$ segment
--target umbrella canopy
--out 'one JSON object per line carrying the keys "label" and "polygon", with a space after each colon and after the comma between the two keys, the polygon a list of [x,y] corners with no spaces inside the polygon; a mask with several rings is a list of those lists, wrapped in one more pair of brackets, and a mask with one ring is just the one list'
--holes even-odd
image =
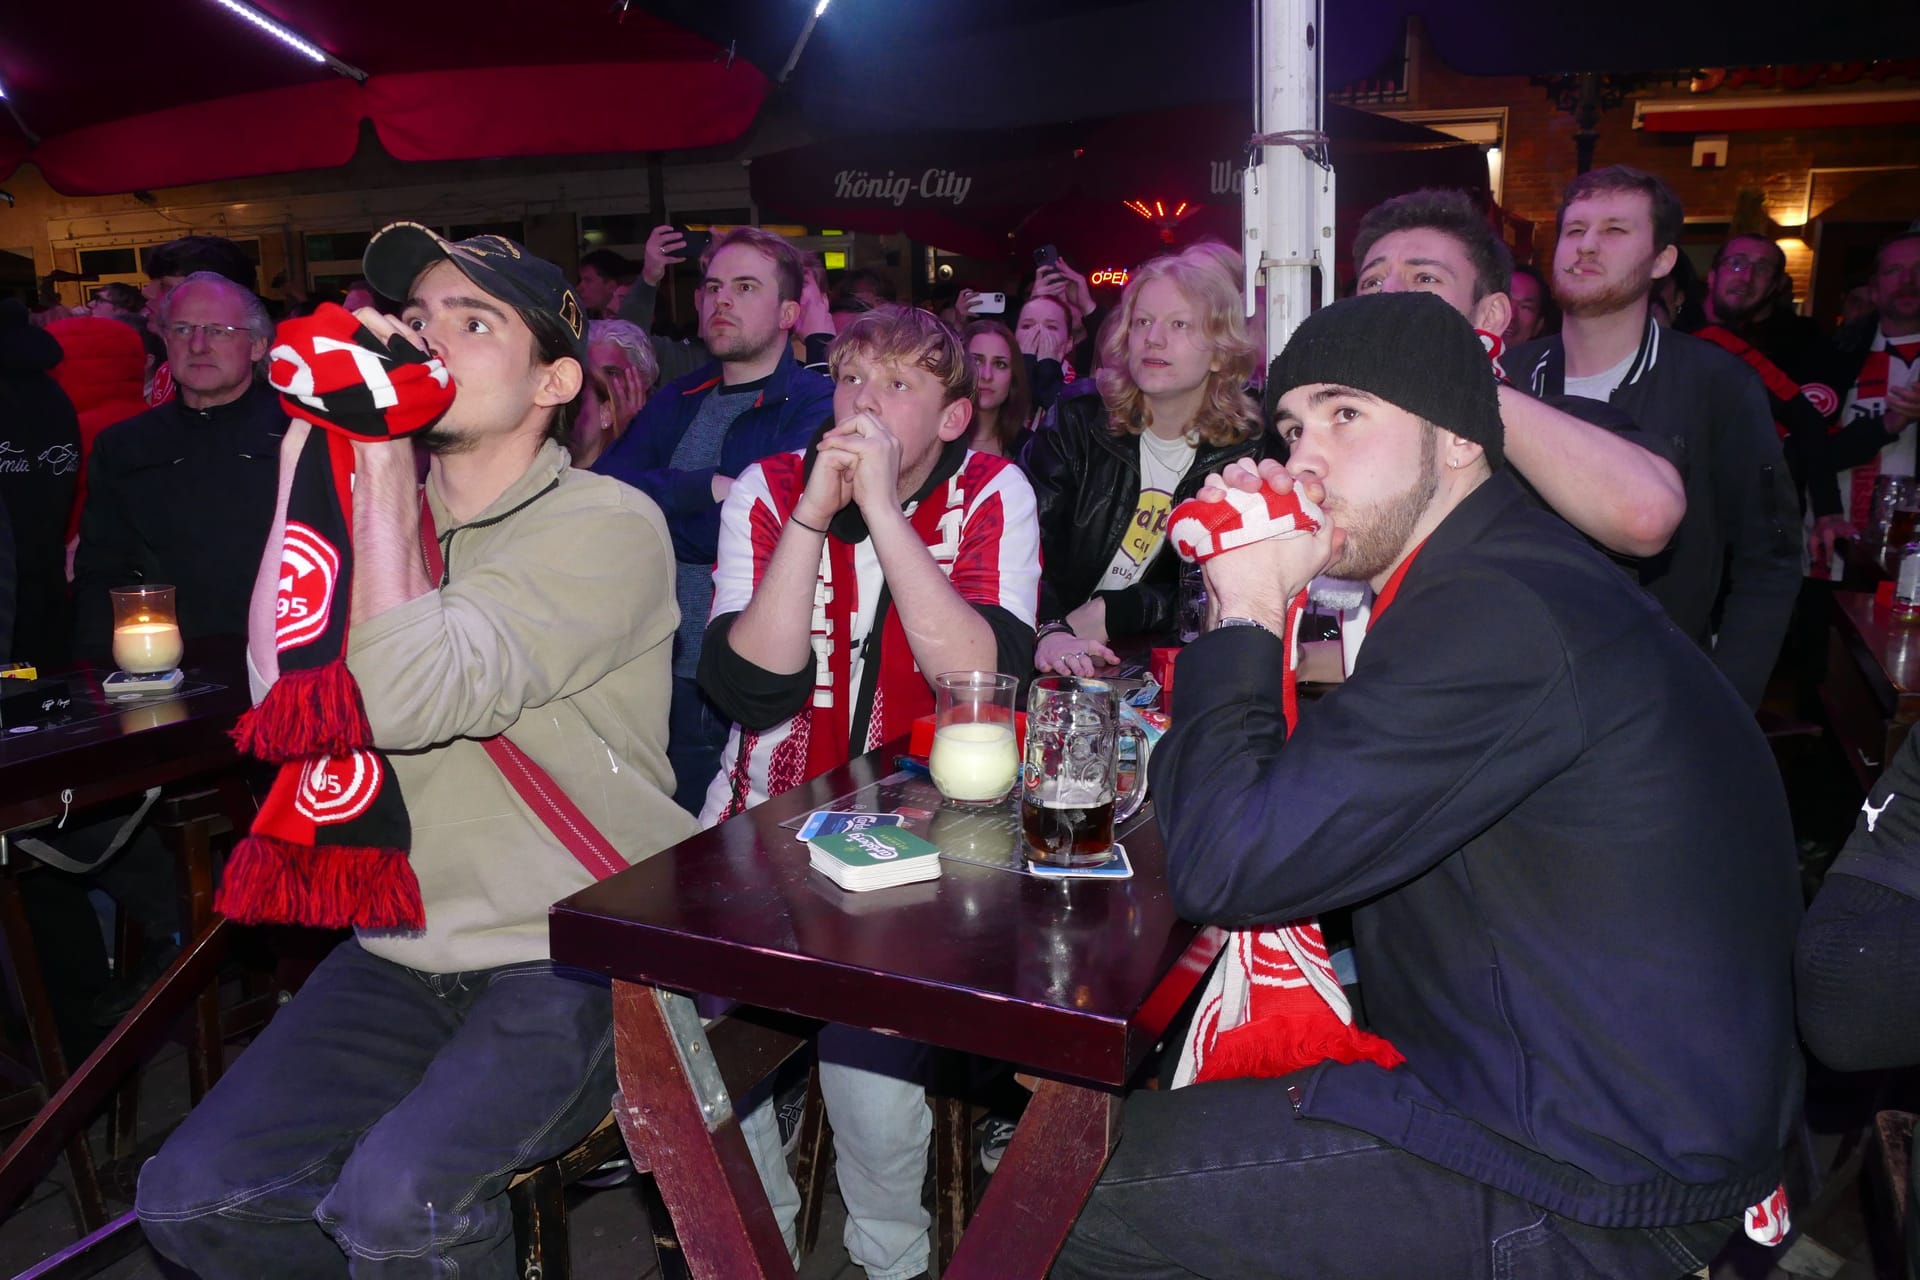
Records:
{"label": "umbrella canopy", "polygon": [[[26,131],[0,110],[0,179],[30,156],[63,193],[97,194],[345,164],[366,120],[400,160],[438,160],[683,148],[730,142],[750,124],[806,29],[817,0],[465,0],[457,9],[377,0],[254,0],[338,59],[369,74],[364,84],[340,77],[258,30],[214,0],[15,1],[0,6],[0,83]],[[1251,100],[1254,0],[832,0],[781,92],[816,133],[847,134],[981,130],[1085,120]],[[1623,0],[1579,23],[1550,6],[1496,6],[1485,0],[1330,0],[1324,22],[1325,85],[1337,85],[1391,71],[1409,14],[1423,16],[1432,48],[1453,69],[1472,74],[1642,70],[1920,55],[1920,7],[1909,0],[1859,0],[1809,16],[1800,0]]]}
{"label": "umbrella canopy", "polygon": [[[1251,130],[1244,107],[1185,107],[1076,125],[1007,130],[943,131],[832,140],[757,157],[748,171],[755,204],[783,218],[859,231],[899,234],[958,253],[992,259],[1043,243],[1057,243],[1081,261],[1129,265],[1169,244],[1210,236],[1235,244],[1240,240],[1241,184]],[[1326,118],[1345,231],[1364,209],[1391,195],[1428,184],[1486,191],[1488,174],[1482,149],[1424,127],[1331,105]]]}
{"label": "umbrella canopy", "polygon": [[752,122],[770,86],[763,72],[702,36],[638,7],[622,16],[604,0],[466,0],[456,9],[373,0],[261,0],[259,8],[284,19],[335,58],[369,74],[364,84],[335,73],[210,0],[91,0],[83,5],[21,0],[0,7],[0,82],[18,121],[0,112],[0,178],[29,157],[64,194],[99,194],[345,164],[359,143],[361,121],[371,121],[387,151],[401,160],[444,160],[695,147],[730,142]]}

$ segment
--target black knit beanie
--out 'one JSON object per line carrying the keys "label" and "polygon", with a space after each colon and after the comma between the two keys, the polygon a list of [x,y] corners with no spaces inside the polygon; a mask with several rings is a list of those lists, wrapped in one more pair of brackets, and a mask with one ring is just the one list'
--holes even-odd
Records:
{"label": "black knit beanie", "polygon": [[1421,292],[1362,295],[1337,302],[1304,320],[1269,367],[1266,396],[1270,407],[1295,386],[1323,383],[1342,385],[1379,397],[1451,433],[1480,444],[1493,470],[1502,466],[1504,434],[1493,369],[1484,346],[1469,322],[1437,295]]}

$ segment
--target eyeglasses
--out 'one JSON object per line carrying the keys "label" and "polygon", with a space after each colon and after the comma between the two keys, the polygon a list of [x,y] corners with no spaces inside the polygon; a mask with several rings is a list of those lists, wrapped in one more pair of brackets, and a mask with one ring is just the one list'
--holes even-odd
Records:
{"label": "eyeglasses", "polygon": [[1718,265],[1736,274],[1771,274],[1775,269],[1775,265],[1770,259],[1762,257],[1752,257],[1741,254],[1731,254],[1722,258]]}
{"label": "eyeglasses", "polygon": [[253,336],[249,328],[209,323],[200,324],[184,322],[173,322],[165,326],[168,337],[173,340],[189,343],[198,334],[203,334],[209,342],[223,341],[228,342],[249,339]]}

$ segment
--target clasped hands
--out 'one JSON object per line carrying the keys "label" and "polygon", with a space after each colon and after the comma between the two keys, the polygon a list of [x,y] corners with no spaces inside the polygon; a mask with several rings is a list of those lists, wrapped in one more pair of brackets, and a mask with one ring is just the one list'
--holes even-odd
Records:
{"label": "clasped hands", "polygon": [[898,488],[901,459],[900,441],[878,417],[867,413],[856,413],[838,423],[819,440],[815,460],[792,517],[808,526],[823,528],[851,501],[859,508],[871,528],[889,515],[903,519]]}

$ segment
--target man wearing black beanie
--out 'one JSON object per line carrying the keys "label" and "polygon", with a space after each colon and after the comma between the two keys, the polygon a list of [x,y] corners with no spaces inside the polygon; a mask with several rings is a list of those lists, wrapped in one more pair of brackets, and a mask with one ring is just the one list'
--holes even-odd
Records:
{"label": "man wearing black beanie", "polygon": [[[1371,1030],[1405,1058],[1398,1066],[1329,1061],[1270,1078],[1202,1068],[1193,1084],[1131,1095],[1120,1142],[1054,1268],[1055,1277],[1597,1276],[1667,1280],[1702,1266],[1741,1225],[1770,1244],[1784,1233],[1781,1152],[1802,1093],[1790,974],[1800,903],[1790,820],[1770,752],[1738,694],[1652,600],[1564,523],[1533,505],[1507,470],[1493,375],[1469,324],[1438,297],[1409,292],[1341,301],[1302,324],[1274,368],[1290,465],[1235,463],[1209,490],[1300,489],[1326,516],[1316,531],[1236,547],[1204,561],[1219,623],[1183,656],[1171,729],[1154,751],[1152,780],[1173,902],[1185,918],[1235,929],[1274,926],[1349,906]],[[1370,582],[1376,593],[1367,640],[1347,681],[1289,719],[1287,606],[1321,572]],[[1209,1009],[1221,1030],[1261,1027],[1230,1010]]]}

